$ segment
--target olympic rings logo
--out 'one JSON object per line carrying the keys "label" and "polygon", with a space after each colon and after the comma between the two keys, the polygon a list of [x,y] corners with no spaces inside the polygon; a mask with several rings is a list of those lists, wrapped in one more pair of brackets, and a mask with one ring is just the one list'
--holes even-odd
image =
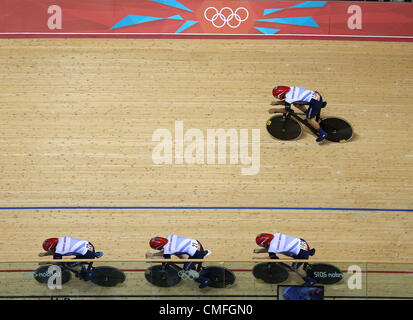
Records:
{"label": "olympic rings logo", "polygon": [[192,270],[184,271],[185,270],[181,270],[178,272],[178,276],[183,280],[194,280],[198,278],[199,276],[199,275],[196,271]]}
{"label": "olympic rings logo", "polygon": [[[213,26],[217,28],[221,28],[227,25],[231,28],[238,28],[242,22],[246,21],[249,17],[249,13],[247,9],[243,7],[237,8],[234,13],[232,8],[226,7],[222,8],[219,12],[215,7],[208,7],[204,12],[204,16],[206,20],[212,22]],[[242,17],[237,13],[242,12],[245,17]],[[213,14],[212,16],[208,15],[212,12]]]}

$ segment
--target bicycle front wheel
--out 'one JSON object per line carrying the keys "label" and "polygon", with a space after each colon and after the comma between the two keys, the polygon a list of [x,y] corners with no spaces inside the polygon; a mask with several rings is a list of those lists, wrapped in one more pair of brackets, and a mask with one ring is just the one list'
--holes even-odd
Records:
{"label": "bicycle front wheel", "polygon": [[270,263],[260,263],[254,266],[253,273],[254,277],[266,283],[276,284],[281,283],[285,281],[289,278],[289,274],[287,270],[282,266],[278,263],[268,262]]}
{"label": "bicycle front wheel", "polygon": [[57,277],[61,280],[61,284],[64,284],[68,282],[71,278],[71,272],[57,265],[49,264],[51,265],[44,265],[35,270],[33,274],[34,278],[40,283],[48,284],[49,278],[53,277]]}
{"label": "bicycle front wheel", "polygon": [[268,133],[273,137],[280,140],[291,140],[298,139],[302,133],[302,129],[299,123],[294,119],[288,117],[286,118],[280,115],[276,115],[267,121],[266,126]]}
{"label": "bicycle front wheel", "polygon": [[148,268],[145,273],[145,277],[147,281],[156,286],[161,287],[171,287],[177,285],[181,280],[178,274],[177,270],[170,266],[164,267],[161,265],[155,265]]}

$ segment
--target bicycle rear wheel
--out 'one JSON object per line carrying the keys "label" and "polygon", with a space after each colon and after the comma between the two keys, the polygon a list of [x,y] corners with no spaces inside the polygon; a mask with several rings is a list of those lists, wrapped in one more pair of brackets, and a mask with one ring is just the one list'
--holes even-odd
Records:
{"label": "bicycle rear wheel", "polygon": [[203,269],[200,273],[200,275],[207,278],[211,280],[211,281],[208,285],[209,287],[218,288],[227,288],[233,285],[235,281],[236,278],[233,272],[225,268],[212,266],[211,267],[207,267]]}
{"label": "bicycle rear wheel", "polygon": [[352,138],[353,134],[353,130],[351,126],[348,122],[344,120],[339,118],[329,117],[330,118],[325,118],[320,121],[320,125],[328,134],[326,140],[333,142],[347,142]]}
{"label": "bicycle rear wheel", "polygon": [[297,139],[301,135],[302,131],[301,125],[294,119],[290,118],[285,118],[281,115],[277,115],[267,120],[266,126],[267,130],[271,136],[277,139],[282,140],[292,140]]}
{"label": "bicycle rear wheel", "polygon": [[254,266],[253,273],[254,277],[267,283],[275,284],[284,282],[289,278],[289,274],[287,270],[278,263],[267,262],[269,263],[260,263]]}
{"label": "bicycle rear wheel", "polygon": [[92,282],[100,286],[108,287],[112,287],[118,285],[116,284],[122,283],[125,281],[126,277],[124,273],[116,268],[112,267],[103,266],[101,267],[97,267],[93,269],[93,275],[91,279]]}

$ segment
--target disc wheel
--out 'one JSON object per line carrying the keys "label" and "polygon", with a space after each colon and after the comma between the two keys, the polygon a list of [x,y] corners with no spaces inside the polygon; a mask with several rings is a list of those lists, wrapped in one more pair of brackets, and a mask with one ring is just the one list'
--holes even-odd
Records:
{"label": "disc wheel", "polygon": [[321,128],[328,133],[326,140],[333,142],[347,142],[352,138],[353,134],[353,130],[350,124],[346,121],[342,119],[338,118],[331,117],[320,120],[320,124]]}
{"label": "disc wheel", "polygon": [[[53,269],[49,269],[50,267],[55,265],[50,264],[52,265],[44,265],[35,270],[33,274],[34,278],[40,283],[44,283],[44,284],[48,283],[50,277],[55,276],[55,272],[53,272]],[[65,269],[61,268],[60,267],[61,277],[61,284],[67,283],[71,278],[71,272]]]}
{"label": "disc wheel", "polygon": [[100,286],[108,287],[112,287],[118,285],[116,284],[123,283],[125,280],[125,274],[121,271],[115,268],[111,267],[101,266],[103,267],[97,267],[93,269],[93,275],[91,279],[92,282]]}
{"label": "disc wheel", "polygon": [[227,288],[233,285],[235,281],[236,278],[233,272],[225,268],[210,266],[212,267],[207,267],[202,270],[200,274],[202,276],[207,278],[211,280],[211,281],[208,285],[209,287],[218,288]]}
{"label": "disc wheel", "polygon": [[161,287],[171,287],[176,285],[182,280],[178,275],[178,271],[172,268],[168,267],[165,268],[161,265],[156,265],[149,268],[145,271],[145,277],[147,281],[156,286]]}
{"label": "disc wheel", "polygon": [[289,118],[285,118],[281,115],[277,115],[267,120],[266,126],[268,133],[273,137],[280,140],[292,140],[297,139],[301,135],[302,129],[299,123],[295,119]]}
{"label": "disc wheel", "polygon": [[328,264],[309,264],[306,268],[307,275],[308,275],[317,281],[317,283],[322,284],[334,284],[340,282],[343,278],[343,274],[340,269],[332,265]]}
{"label": "disc wheel", "polygon": [[253,271],[253,273],[254,277],[265,282],[265,283],[269,283],[274,284],[281,283],[287,280],[289,276],[288,271],[277,263],[268,262],[270,263],[260,263],[254,266]]}

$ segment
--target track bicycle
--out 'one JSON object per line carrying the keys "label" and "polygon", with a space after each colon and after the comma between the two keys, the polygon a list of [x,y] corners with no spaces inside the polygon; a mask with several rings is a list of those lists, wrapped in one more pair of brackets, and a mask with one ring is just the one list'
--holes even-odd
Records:
{"label": "track bicycle", "polygon": [[[292,108],[289,112],[281,115],[276,115],[267,120],[266,127],[270,135],[275,138],[281,140],[294,140],[299,138],[302,133],[302,127],[300,123],[308,128],[314,135],[318,136],[317,130],[312,127],[305,117],[305,113],[296,113]],[[326,140],[333,142],[348,142],[353,136],[353,128],[348,122],[343,119],[335,117],[331,117],[321,118],[321,112],[316,116],[316,120],[322,129],[328,133]]]}
{"label": "track bicycle", "polygon": [[206,267],[202,266],[198,268],[196,272],[193,270],[188,270],[193,272],[186,271],[176,263],[162,263],[162,264],[149,267],[145,272],[145,277],[147,281],[156,286],[161,287],[173,287],[182,281],[180,280],[194,280],[197,278],[194,273],[198,272],[200,276],[206,277],[211,280],[207,287],[220,288],[227,288],[233,285],[236,279],[236,278],[233,272],[225,268],[216,266],[210,266]]}
{"label": "track bicycle", "polygon": [[[89,280],[94,284],[105,287],[113,287],[125,281],[126,277],[122,271],[116,268],[108,266],[93,267],[92,263],[82,262],[76,262],[68,263],[64,263],[53,263],[41,266],[34,272],[33,276],[38,282],[47,284],[49,282],[49,278],[59,276],[62,284],[66,283],[71,280],[73,273],[76,278],[87,281]],[[83,266],[88,265],[87,269]],[[60,274],[55,274],[60,272]]]}

